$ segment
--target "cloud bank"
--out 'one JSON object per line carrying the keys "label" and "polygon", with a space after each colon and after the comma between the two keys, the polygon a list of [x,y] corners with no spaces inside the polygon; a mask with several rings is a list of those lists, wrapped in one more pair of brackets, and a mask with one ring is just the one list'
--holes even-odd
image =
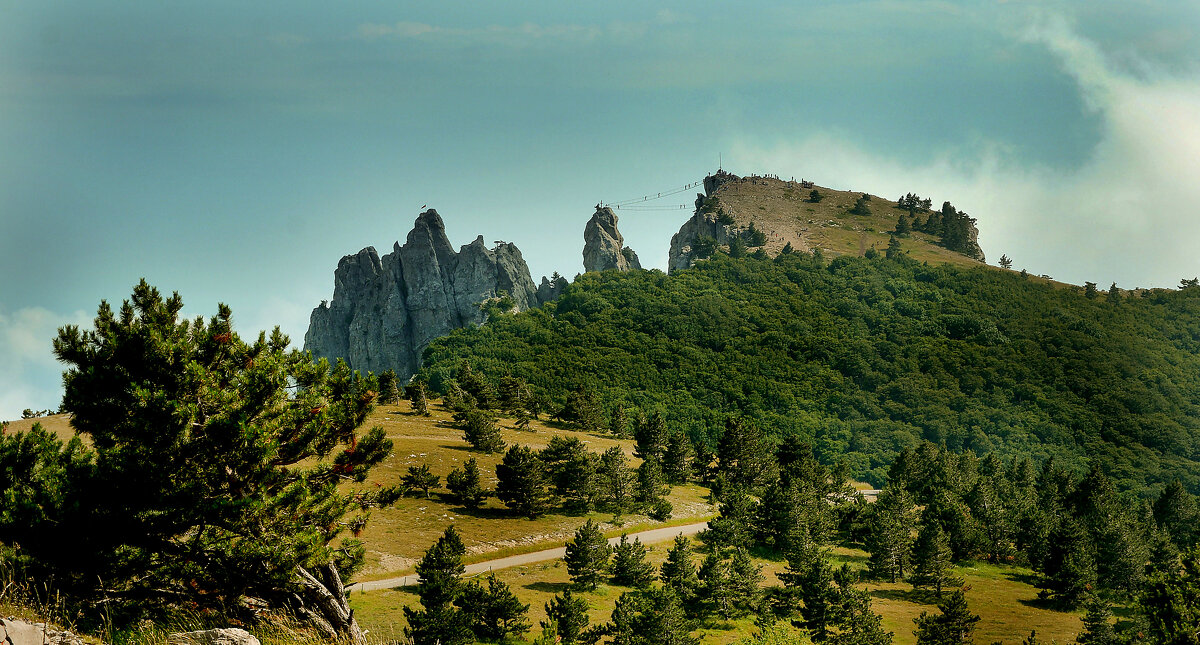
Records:
{"label": "cloud bank", "polygon": [[[1170,73],[1148,62],[1139,60],[1132,71],[1117,66],[1096,44],[1080,36],[1061,16],[1038,16],[1019,37],[1027,43],[1048,49],[1075,82],[1086,104],[1102,121],[1101,135],[1084,164],[1071,168],[1029,165],[1001,142],[978,142],[964,150],[949,151],[914,167],[833,134],[817,135],[795,144],[764,147],[744,140],[734,145],[735,158],[746,168],[771,168],[774,173],[802,175],[837,188],[864,189],[890,196],[912,191],[949,201],[979,219],[980,242],[991,262],[1008,253],[1016,267],[1078,284],[1087,281],[1123,286],[1176,286],[1181,278],[1200,274],[1197,250],[1200,234],[1200,71]],[[1179,266],[1196,267],[1185,276],[1177,274]]]}

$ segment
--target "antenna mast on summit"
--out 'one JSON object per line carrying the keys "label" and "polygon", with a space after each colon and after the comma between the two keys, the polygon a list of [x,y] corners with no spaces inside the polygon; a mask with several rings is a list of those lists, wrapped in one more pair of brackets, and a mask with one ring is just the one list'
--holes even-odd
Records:
{"label": "antenna mast on summit", "polygon": [[723,170],[723,166],[722,153],[719,152],[719,170]]}

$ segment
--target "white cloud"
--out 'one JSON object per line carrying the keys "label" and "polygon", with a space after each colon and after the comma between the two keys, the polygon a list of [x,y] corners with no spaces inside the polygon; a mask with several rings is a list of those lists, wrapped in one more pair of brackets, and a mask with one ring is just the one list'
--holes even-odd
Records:
{"label": "white cloud", "polygon": [[1031,165],[998,142],[976,143],[915,167],[851,143],[841,136],[819,135],[795,144],[764,146],[745,143],[735,146],[735,156],[743,167],[805,177],[836,187],[896,195],[911,191],[950,201],[979,219],[980,241],[991,262],[1004,253],[1012,257],[1016,266],[1077,283],[1115,281],[1122,286],[1176,286],[1179,279],[1200,273],[1196,250],[1200,237],[1200,89],[1200,73],[1172,74],[1141,60],[1133,72],[1119,70],[1098,46],[1082,37],[1062,17],[1039,17],[1021,37],[1054,53],[1065,71],[1075,79],[1082,97],[1103,121],[1102,132],[1087,161],[1075,169]]}
{"label": "white cloud", "polygon": [[52,355],[52,341],[59,327],[69,324],[89,326],[92,318],[80,311],[69,314],[59,314],[40,307],[27,307],[8,314],[0,313],[0,420],[18,419],[23,409],[50,409],[58,407],[61,397],[61,366]]}

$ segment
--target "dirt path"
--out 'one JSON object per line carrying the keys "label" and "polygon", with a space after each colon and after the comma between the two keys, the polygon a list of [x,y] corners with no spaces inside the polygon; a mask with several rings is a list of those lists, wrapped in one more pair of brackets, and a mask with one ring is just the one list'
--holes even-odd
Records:
{"label": "dirt path", "polygon": [[[493,570],[562,558],[565,554],[565,546],[522,554],[466,565],[464,575],[471,576]],[[661,542],[672,540],[678,535],[691,536],[707,528],[707,521],[692,524],[654,529],[630,534],[629,539],[636,538],[646,544]],[[416,584],[418,578],[416,574],[354,584],[347,587],[348,591],[372,591]],[[607,539],[610,545],[615,545],[620,541],[619,537]]]}

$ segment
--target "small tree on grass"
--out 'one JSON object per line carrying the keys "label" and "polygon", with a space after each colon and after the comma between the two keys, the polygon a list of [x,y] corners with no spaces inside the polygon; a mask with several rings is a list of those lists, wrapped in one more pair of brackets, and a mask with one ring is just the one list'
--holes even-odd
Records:
{"label": "small tree on grass", "polygon": [[816,189],[812,189],[809,194],[808,199],[809,203],[819,203],[823,199],[823,195]]}
{"label": "small tree on grass", "polygon": [[531,519],[535,519],[547,511],[550,503],[545,466],[535,451],[527,446],[516,445],[511,447],[506,453],[501,463],[496,465],[496,473],[498,480],[496,495],[505,505]]}
{"label": "small tree on grass", "polygon": [[379,404],[394,404],[400,397],[398,378],[393,370],[389,369],[379,374],[378,378],[379,388]]}
{"label": "small tree on grass", "polygon": [[497,642],[501,642],[512,636],[518,636],[528,631],[532,625],[524,619],[530,605],[521,602],[513,593],[507,584],[497,579],[494,574],[489,574],[485,584],[474,580],[468,583],[455,603],[465,615],[472,631],[477,639]]}
{"label": "small tree on grass", "polygon": [[576,531],[574,539],[566,544],[566,552],[564,558],[568,573],[573,583],[584,589],[595,589],[601,578],[603,570],[608,566],[611,548],[594,521],[590,519]]}
{"label": "small tree on grass", "polygon": [[429,416],[426,387],[423,381],[417,381],[406,387],[406,392],[410,401],[411,407],[414,413],[421,416]]}
{"label": "small tree on grass", "polygon": [[618,516],[629,510],[633,503],[634,478],[627,465],[627,459],[620,446],[615,446],[604,452],[601,457],[599,475],[600,473],[601,495],[604,507]]}
{"label": "small tree on grass", "polygon": [[457,502],[468,508],[473,509],[479,508],[485,499],[492,493],[483,487],[481,476],[476,459],[472,457],[465,462],[463,468],[455,468],[447,476],[447,486]]}
{"label": "small tree on grass", "polygon": [[462,425],[464,433],[463,437],[474,449],[488,454],[504,450],[505,444],[502,438],[500,430],[492,416],[483,410],[475,409],[470,409],[465,412],[465,418]]}
{"label": "small tree on grass", "polygon": [[677,431],[669,436],[663,457],[662,468],[668,482],[673,485],[687,484],[691,474],[691,465],[690,460],[694,450],[693,446],[685,433]]}
{"label": "small tree on grass", "polygon": [[553,631],[562,645],[571,645],[579,641],[589,623],[588,614],[588,604],[584,598],[573,595],[570,590],[564,590],[545,605],[547,620],[541,623],[544,629]]}
{"label": "small tree on grass", "polygon": [[677,596],[668,588],[656,588],[645,591],[625,593],[618,599],[609,623],[596,631],[597,636],[608,635],[612,645],[698,645],[699,641],[690,635],[692,627]]}
{"label": "small tree on grass", "polygon": [[654,567],[645,561],[647,550],[637,537],[631,542],[627,540],[627,535],[622,534],[619,544],[615,549],[610,567],[613,583],[618,585],[642,588],[648,587],[653,581],[655,577]]}
{"label": "small tree on grass", "polygon": [[913,621],[917,626],[915,633],[918,645],[967,645],[973,642],[972,637],[975,624],[980,620],[979,616],[971,613],[962,590],[957,590],[937,605],[940,613],[933,615],[923,612]]}
{"label": "small tree on grass", "polygon": [[914,524],[914,505],[910,496],[903,488],[889,488],[881,493],[872,510],[866,544],[870,557],[868,565],[873,576],[896,582],[904,578],[911,560],[912,541],[911,534]]}
{"label": "small tree on grass", "polygon": [[924,520],[913,550],[913,567],[910,583],[914,588],[933,587],[940,599],[944,587],[960,585],[962,581],[953,575],[952,551],[947,537],[936,518],[930,517]]}
{"label": "small tree on grass", "polygon": [[432,473],[428,464],[423,463],[419,466],[409,466],[407,474],[402,477],[402,482],[404,486],[410,489],[419,489],[423,491],[425,499],[429,497],[429,490],[438,486],[440,481],[440,477]]}
{"label": "small tree on grass", "polygon": [[660,569],[660,579],[663,585],[671,587],[685,604],[690,604],[695,595],[699,583],[696,569],[691,557],[691,540],[683,535],[677,535],[673,545]]}

